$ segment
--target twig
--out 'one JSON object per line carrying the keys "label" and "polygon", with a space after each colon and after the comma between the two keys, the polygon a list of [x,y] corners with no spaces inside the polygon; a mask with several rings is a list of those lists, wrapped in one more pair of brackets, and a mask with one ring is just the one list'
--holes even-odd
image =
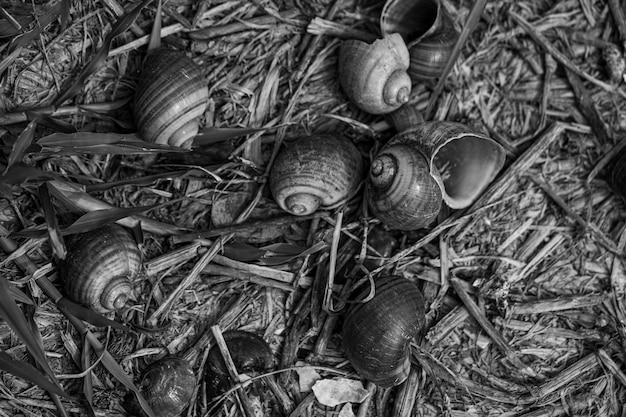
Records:
{"label": "twig", "polygon": [[[192,39],[197,40],[207,40],[213,38],[232,34],[251,29],[265,29],[267,25],[272,25],[281,21],[274,16],[268,15],[264,15],[251,18],[247,20],[243,20],[233,23],[220,26],[211,26],[204,28],[195,30],[188,32],[188,36]],[[297,17],[304,17],[304,14],[298,8],[292,8],[278,13],[283,22],[292,23],[289,19],[294,19]]]}
{"label": "twig", "polygon": [[467,293],[463,287],[461,280],[458,278],[453,276],[449,278],[452,286],[472,317],[479,323],[482,328],[489,336],[499,348],[516,367],[521,371],[528,376],[535,377],[536,373],[519,359],[516,352],[512,349],[502,336],[488,320],[484,315],[478,306]]}
{"label": "twig", "polygon": [[525,20],[517,14],[511,11],[509,14],[513,20],[521,26],[531,38],[545,50],[553,56],[555,60],[577,75],[589,81],[610,93],[617,93],[622,97],[626,98],[626,93],[615,86],[601,81],[581,70],[568,58],[554,47],[547,38],[536,30]]}
{"label": "twig", "polygon": [[487,0],[477,0],[474,4],[472,9],[460,34],[451,52],[451,54],[440,76],[431,96],[430,97],[427,109],[425,113],[425,119],[430,120],[435,104],[440,95],[443,90],[447,76],[455,65],[458,57],[467,39],[480,19]]}
{"label": "twig", "polygon": [[622,255],[618,249],[616,244],[600,229],[593,223],[586,221],[569,207],[565,201],[546,183],[534,177],[528,177],[534,182],[562,209],[566,212],[566,214],[574,220],[586,230],[590,230],[600,241],[603,246],[612,252],[617,255]]}
{"label": "twig", "polygon": [[608,295],[606,294],[595,294],[591,295],[586,295],[562,297],[554,299],[544,300],[522,303],[511,304],[509,310],[512,315],[540,314],[550,312],[567,310],[594,306],[602,304],[607,299]]}
{"label": "twig", "polygon": [[608,0],[608,4],[620,36],[620,40],[622,41],[622,46],[626,49],[626,18],[625,16],[619,0]]}

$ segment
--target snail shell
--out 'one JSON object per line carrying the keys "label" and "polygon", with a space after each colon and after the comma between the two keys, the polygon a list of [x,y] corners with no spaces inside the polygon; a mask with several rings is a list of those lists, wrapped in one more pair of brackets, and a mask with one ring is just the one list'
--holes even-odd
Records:
{"label": "snail shell", "polygon": [[204,75],[199,66],[195,64],[193,60],[181,52],[169,50],[158,50],[149,54],[144,63],[141,79],[136,90],[134,100],[134,117],[140,134],[144,140],[159,144],[166,144],[177,147],[190,148],[194,137],[198,134],[199,126],[199,118],[203,115],[206,108],[209,94]]}
{"label": "snail shell", "polygon": [[192,397],[196,384],[196,379],[193,371],[189,363],[182,358],[174,357],[168,357],[159,360],[149,365],[142,374],[138,387],[146,400],[157,417],[174,417],[179,416],[188,405]]}
{"label": "snail shell", "polygon": [[437,216],[439,209],[436,202],[440,197],[452,209],[468,208],[496,176],[504,164],[505,154],[501,145],[470,127],[459,123],[446,121],[433,121],[419,124],[396,135],[382,148],[372,162],[369,178],[369,203],[375,216],[390,227],[405,230],[409,230],[425,226]]}
{"label": "snail shell", "polygon": [[359,40],[347,40],[342,42],[339,52],[339,79],[343,90],[350,100],[363,111],[373,114],[383,114],[393,111],[409,100],[411,89],[411,81],[407,72],[410,61],[409,52],[400,34],[391,34],[370,44]]}
{"label": "snail shell", "polygon": [[[384,388],[395,386],[403,382],[407,377],[410,370],[409,349],[411,340],[415,337],[424,324],[425,318],[424,300],[416,284],[400,276],[386,276],[375,280],[375,294],[372,299],[364,303],[353,304],[346,314],[342,331],[344,348],[347,358],[360,376]],[[363,299],[369,292],[369,288],[365,288],[356,298]]]}
{"label": "snail shell", "polygon": [[407,45],[410,57],[410,64],[408,72],[413,83],[438,77],[452,54],[452,50],[458,38],[458,34],[448,13],[442,8],[439,0],[388,0],[385,4],[381,13],[380,22],[381,31],[383,35],[391,33],[399,33]]}
{"label": "snail shell", "polygon": [[[274,363],[274,359],[273,354],[269,346],[262,337],[250,332],[237,330],[223,332],[223,336],[238,373],[260,372],[270,369]],[[207,359],[207,370],[205,376],[207,387],[208,397],[213,398],[220,393],[228,389],[229,374],[226,365],[219,349],[216,345],[210,349]]]}
{"label": "snail shell", "polygon": [[315,135],[302,138],[292,143],[280,151],[275,160],[269,178],[269,184],[271,192],[276,202],[283,210],[296,215],[307,215],[313,213],[319,208],[328,209],[341,205],[355,194],[364,176],[363,162],[359,151],[349,139],[340,136],[324,135]]}
{"label": "snail shell", "polygon": [[67,297],[97,312],[104,313],[122,308],[126,303],[132,291],[131,279],[136,276],[141,267],[141,252],[132,235],[126,229],[116,224],[111,224],[99,228],[92,231],[70,236],[67,240],[67,256],[59,265],[60,276],[62,277],[64,292]]}

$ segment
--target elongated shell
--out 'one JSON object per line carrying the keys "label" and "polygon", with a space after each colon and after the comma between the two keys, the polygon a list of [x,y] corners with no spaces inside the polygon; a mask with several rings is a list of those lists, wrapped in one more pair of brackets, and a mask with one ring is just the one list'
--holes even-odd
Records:
{"label": "elongated shell", "polygon": [[[374,296],[369,302],[353,304],[346,314],[342,331],[344,350],[349,361],[360,376],[384,388],[398,385],[406,379],[410,371],[409,344],[423,326],[425,310],[423,297],[415,283],[399,276],[387,276],[376,279]],[[365,288],[356,298],[363,299],[369,292],[369,288]]]}
{"label": "elongated shell", "polygon": [[126,303],[132,291],[131,280],[139,271],[141,267],[141,252],[132,235],[120,225],[112,224],[84,233],[70,236],[67,240],[67,256],[59,266],[60,273],[63,283],[64,292],[67,297],[97,312],[103,313],[122,308]]}
{"label": "elongated shell", "polygon": [[343,90],[350,100],[362,110],[372,114],[383,114],[393,111],[409,100],[411,89],[411,81],[407,72],[410,63],[408,50],[400,34],[391,34],[381,39],[377,40],[370,44],[359,40],[347,40],[342,42],[339,53],[339,79]]}
{"label": "elongated shell", "polygon": [[192,140],[198,133],[199,119],[204,113],[207,105],[208,95],[208,88],[202,71],[193,61],[182,52],[167,50],[158,50],[149,54],[144,63],[141,80],[136,89],[134,100],[134,117],[140,134],[145,141],[186,148],[191,148]]}
{"label": "elongated shell", "polygon": [[149,365],[144,371],[140,380],[138,387],[146,400],[157,417],[178,417],[190,403],[196,384],[196,379],[193,371],[188,362],[181,358],[175,357],[168,357],[159,360]]}
{"label": "elongated shell", "polygon": [[364,176],[363,162],[358,149],[349,139],[340,136],[322,135],[315,135],[302,138],[292,143],[280,151],[275,160],[269,178],[269,184],[272,195],[279,206],[284,210],[296,215],[306,215],[315,212],[318,208],[327,209],[338,206],[354,196]]}
{"label": "elongated shell", "polygon": [[410,57],[410,64],[408,72],[413,83],[439,77],[445,65],[451,56],[453,47],[457,40],[458,34],[449,15],[441,5],[439,0],[388,0],[385,4],[381,13],[380,24],[383,35],[391,33],[399,33],[407,45]]}

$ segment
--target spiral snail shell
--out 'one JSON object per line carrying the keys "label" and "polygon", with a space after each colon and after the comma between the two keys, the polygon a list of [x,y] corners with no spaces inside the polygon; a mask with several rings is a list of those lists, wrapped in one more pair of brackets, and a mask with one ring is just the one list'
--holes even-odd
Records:
{"label": "spiral snail shell", "polygon": [[410,57],[410,64],[408,72],[413,83],[423,80],[428,80],[440,76],[444,66],[452,54],[452,50],[458,38],[458,34],[449,15],[441,5],[439,0],[388,0],[383,7],[380,18],[380,25],[382,34],[399,33],[406,43]]}
{"label": "spiral snail shell", "polygon": [[[360,376],[384,388],[395,386],[403,382],[407,377],[410,370],[409,349],[411,340],[415,337],[424,324],[425,318],[424,299],[416,284],[400,276],[387,276],[378,278],[375,282],[375,293],[372,299],[364,303],[353,304],[346,314],[342,331],[344,350],[349,361]],[[369,288],[365,288],[355,299],[362,300],[369,292]]]}
{"label": "spiral snail shell", "polygon": [[[189,363],[183,359],[178,357],[167,357],[150,364],[143,372],[138,387],[146,400],[157,417],[178,417],[188,405],[192,397],[196,384],[196,380],[195,375]],[[139,406],[134,404],[133,409]]]}
{"label": "spiral snail shell", "polygon": [[63,282],[64,294],[69,298],[97,312],[102,313],[120,309],[125,305],[132,292],[131,280],[139,271],[142,265],[141,252],[132,235],[126,229],[116,224],[110,224],[88,232],[71,236],[66,240],[67,250],[67,257],[59,264],[59,272]]}
{"label": "spiral snail shell", "polygon": [[141,137],[146,141],[161,144],[166,144],[177,147],[190,148],[194,137],[198,134],[199,126],[199,118],[203,115],[207,105],[208,95],[208,88],[202,71],[194,61],[183,53],[178,51],[159,49],[149,54],[144,63],[141,79],[135,92],[134,101],[134,117]]}
{"label": "spiral snail shell", "polygon": [[426,226],[435,219],[440,209],[442,199],[451,209],[461,209],[469,206],[482,192],[496,176],[504,164],[505,154],[501,145],[470,127],[460,123],[445,121],[434,121],[418,124],[396,135],[381,149],[372,162],[370,169],[368,185],[369,206],[376,217],[391,228],[403,230],[411,230]]}
{"label": "spiral snail shell", "polygon": [[409,52],[400,34],[391,34],[370,44],[359,40],[347,40],[342,42],[339,51],[339,79],[343,90],[350,100],[362,110],[372,114],[383,114],[393,111],[409,100],[411,89],[411,81],[407,72],[410,61]]}
{"label": "spiral snail shell", "polygon": [[358,149],[350,140],[345,137],[319,134],[301,138],[285,147],[278,153],[271,170],[269,178],[269,186],[274,199],[283,210],[296,215],[307,215],[313,213],[319,208],[328,209],[341,205],[355,194],[364,176],[363,161]]}

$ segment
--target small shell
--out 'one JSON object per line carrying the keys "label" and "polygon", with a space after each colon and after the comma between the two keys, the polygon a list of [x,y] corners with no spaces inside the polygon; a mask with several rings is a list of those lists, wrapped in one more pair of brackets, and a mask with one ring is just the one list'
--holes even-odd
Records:
{"label": "small shell", "polygon": [[411,81],[407,73],[409,65],[409,53],[400,34],[391,34],[370,44],[359,40],[347,40],[342,42],[339,53],[339,79],[344,92],[353,103],[362,110],[372,114],[383,114],[393,111],[409,100],[411,89]]}
{"label": "small shell", "polygon": [[178,417],[189,404],[196,386],[196,379],[193,371],[188,362],[181,358],[175,357],[168,357],[159,360],[149,365],[144,371],[140,380],[138,387],[146,400],[157,417]]}
{"label": "small shell", "polygon": [[329,209],[340,205],[356,194],[364,175],[363,162],[358,149],[349,139],[340,136],[322,135],[314,135],[302,138],[292,143],[280,151],[275,160],[269,178],[269,186],[275,201],[284,210],[296,215],[307,215],[315,212],[318,208]]}
{"label": "small shell", "polygon": [[[346,314],[342,332],[344,349],[348,359],[360,376],[384,388],[401,384],[407,377],[410,370],[409,349],[411,340],[415,337],[424,324],[425,307],[423,297],[415,283],[399,276],[387,276],[375,280],[375,296],[367,302],[353,304]],[[369,292],[368,287],[357,296],[357,300],[364,299]]]}
{"label": "small shell", "polygon": [[149,54],[144,63],[141,80],[137,87],[135,94],[134,112],[135,120],[142,138],[149,142],[187,148],[191,147],[193,138],[197,135],[199,118],[204,114],[207,105],[208,95],[208,89],[203,72],[194,62],[182,52],[167,50],[159,50]]}
{"label": "small shell", "polygon": [[424,80],[439,78],[441,75],[445,66],[450,58],[455,44],[458,38],[458,34],[451,24],[444,29],[430,36],[424,38],[409,48],[410,56],[410,67],[408,71],[409,75],[414,83]]}
{"label": "small shell", "polygon": [[126,303],[132,291],[131,280],[139,271],[141,267],[141,252],[132,235],[120,225],[112,224],[84,233],[70,236],[67,240],[67,256],[59,265],[65,296],[97,312],[104,313],[122,308]]}
{"label": "small shell", "polygon": [[416,104],[412,103],[407,103],[396,110],[386,115],[385,118],[388,122],[397,132],[401,132],[424,122],[423,114],[416,108]]}

